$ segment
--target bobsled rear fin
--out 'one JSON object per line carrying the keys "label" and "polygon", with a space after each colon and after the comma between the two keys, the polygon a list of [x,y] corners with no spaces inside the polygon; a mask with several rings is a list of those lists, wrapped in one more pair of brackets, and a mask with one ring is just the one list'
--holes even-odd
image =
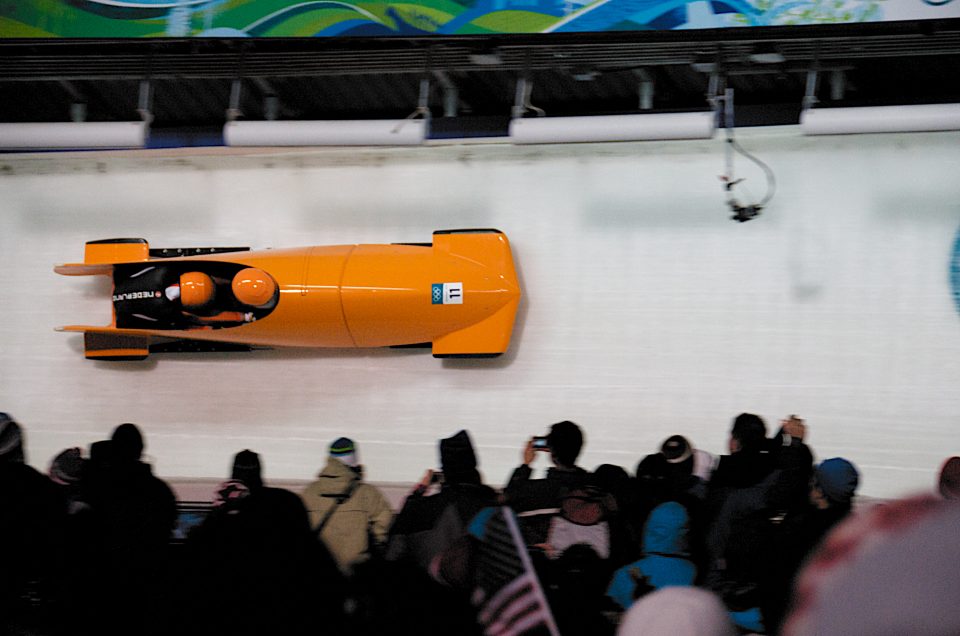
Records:
{"label": "bobsled rear fin", "polygon": [[89,331],[84,333],[85,358],[93,360],[124,361],[144,360],[149,356],[150,351],[149,346],[150,338],[143,336],[124,335],[100,332],[93,332]]}
{"label": "bobsled rear fin", "polygon": [[84,264],[89,265],[145,261],[149,260],[149,243],[143,238],[116,238],[86,242]]}
{"label": "bobsled rear fin", "polygon": [[113,269],[113,264],[97,264],[89,265],[81,263],[69,263],[67,264],[61,264],[54,267],[55,272],[62,275],[73,276],[98,275],[112,275]]}

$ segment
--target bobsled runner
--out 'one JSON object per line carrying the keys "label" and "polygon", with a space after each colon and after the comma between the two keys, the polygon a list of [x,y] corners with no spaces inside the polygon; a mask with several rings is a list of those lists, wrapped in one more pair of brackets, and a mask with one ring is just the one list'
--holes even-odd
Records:
{"label": "bobsled runner", "polygon": [[507,351],[521,294],[507,237],[495,229],[436,230],[432,243],[321,246],[253,251],[244,247],[152,249],[144,239],[123,238],[87,242],[83,262],[58,265],[53,271],[68,276],[102,275],[112,278],[112,322],[106,326],[70,325],[58,330],[84,333],[86,358],[100,360],[141,360],[152,351],[210,351],[273,347],[430,347],[435,357],[493,357]]}

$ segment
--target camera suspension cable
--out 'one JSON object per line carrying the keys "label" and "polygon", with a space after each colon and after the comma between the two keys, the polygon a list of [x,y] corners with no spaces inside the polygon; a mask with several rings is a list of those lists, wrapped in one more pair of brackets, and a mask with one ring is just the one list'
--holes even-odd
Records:
{"label": "camera suspension cable", "polygon": [[[734,92],[732,88],[725,88],[723,101],[724,124],[726,138],[725,153],[726,173],[720,177],[724,183],[724,187],[727,197],[726,202],[732,213],[731,219],[740,222],[745,222],[759,215],[761,210],[766,206],[773,197],[776,190],[776,180],[772,169],[765,163],[744,149],[735,139],[734,110]],[[735,153],[739,153],[759,166],[763,171],[766,177],[767,191],[761,200],[756,203],[741,204],[735,195],[734,188],[745,180],[735,178],[734,163]]]}

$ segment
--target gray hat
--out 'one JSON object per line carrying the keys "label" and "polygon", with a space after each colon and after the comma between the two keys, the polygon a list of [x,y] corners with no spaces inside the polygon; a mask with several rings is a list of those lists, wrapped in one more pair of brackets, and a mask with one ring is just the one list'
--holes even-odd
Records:
{"label": "gray hat", "polygon": [[76,483],[80,480],[85,461],[82,455],[81,449],[77,447],[73,447],[64,450],[53,459],[48,473],[50,478],[55,482],[62,485],[68,485]]}
{"label": "gray hat", "polygon": [[24,463],[23,438],[21,427],[6,413],[0,413],[0,462],[9,463]]}

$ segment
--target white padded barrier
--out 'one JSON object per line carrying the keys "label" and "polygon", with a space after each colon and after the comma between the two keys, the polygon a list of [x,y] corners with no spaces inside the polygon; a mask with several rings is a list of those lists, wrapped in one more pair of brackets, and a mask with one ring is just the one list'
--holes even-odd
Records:
{"label": "white padded barrier", "polygon": [[425,119],[403,119],[398,120],[262,121],[233,121],[226,124],[223,130],[225,144],[229,146],[328,146],[421,145],[426,137],[427,123]]}
{"label": "white padded barrier", "polygon": [[713,111],[704,112],[640,114],[632,115],[611,115],[597,116],[515,119],[511,121],[509,132],[511,143],[520,144],[660,140],[707,139],[714,137],[716,116]]}
{"label": "white padded barrier", "polygon": [[926,105],[808,109],[802,112],[800,121],[801,131],[807,135],[826,135],[864,133],[905,132],[916,132],[960,130],[960,104],[924,104]]}
{"label": "white padded barrier", "polygon": [[144,121],[132,121],[128,122],[58,122],[36,123],[0,123],[0,148],[10,150],[51,149],[81,149],[140,148],[145,147],[150,126]]}

